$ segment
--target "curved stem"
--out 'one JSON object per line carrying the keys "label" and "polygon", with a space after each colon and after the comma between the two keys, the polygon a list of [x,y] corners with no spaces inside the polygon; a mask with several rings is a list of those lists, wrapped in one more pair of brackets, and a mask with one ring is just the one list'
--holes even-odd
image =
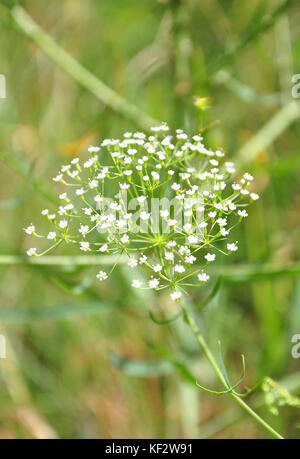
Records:
{"label": "curved stem", "polygon": [[[193,332],[205,355],[215,372],[218,378],[227,390],[228,387],[222,372],[219,367],[207,343],[201,333],[192,315],[189,314],[183,305],[181,305],[184,317],[186,322],[190,327]],[[243,409],[244,409],[262,426],[276,439],[283,439],[283,437],[265,421],[237,395],[231,392],[230,394]]]}

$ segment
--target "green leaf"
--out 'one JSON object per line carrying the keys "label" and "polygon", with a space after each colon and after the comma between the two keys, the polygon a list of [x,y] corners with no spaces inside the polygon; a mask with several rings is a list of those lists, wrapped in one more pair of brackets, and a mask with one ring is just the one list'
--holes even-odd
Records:
{"label": "green leaf", "polygon": [[148,343],[149,347],[160,357],[169,362],[185,381],[189,383],[194,386],[196,379],[190,370],[188,366],[187,362],[171,352],[170,350],[160,346],[158,346],[152,343]]}
{"label": "green leaf", "polygon": [[27,309],[16,309],[0,308],[0,320],[5,322],[20,323],[30,322],[33,320],[63,320],[74,319],[80,317],[101,314],[104,310],[108,310],[117,306],[113,303],[97,301],[97,302],[82,303],[79,305],[66,305],[58,307],[46,307],[40,306],[39,308]]}
{"label": "green leaf", "polygon": [[201,309],[212,301],[219,291],[222,283],[222,276],[219,276],[217,281],[212,290],[205,300],[204,300],[199,304],[192,308],[193,310],[200,309]]}
{"label": "green leaf", "polygon": [[162,360],[152,362],[150,361],[137,360],[133,360],[126,358],[120,356],[114,352],[110,351],[109,354],[109,359],[112,364],[117,367],[121,370],[126,374],[130,376],[145,378],[146,377],[157,377],[170,374],[174,371],[173,367],[169,362]]}
{"label": "green leaf", "polygon": [[223,359],[221,346],[221,342],[219,340],[219,351],[220,367],[225,380],[228,387],[229,388],[231,388],[231,385],[229,379],[224,363]]}
{"label": "green leaf", "polygon": [[57,196],[53,191],[53,190],[44,184],[43,181],[34,176],[32,170],[33,166],[28,163],[23,155],[19,152],[14,152],[9,154],[0,150],[0,159],[6,163],[10,167],[23,177],[31,186],[34,190],[39,192],[47,199],[53,203],[59,205],[60,202]]}
{"label": "green leaf", "polygon": [[152,311],[149,311],[149,316],[154,323],[158,325],[165,325],[171,323],[175,321],[182,316],[182,312],[180,312],[172,317],[167,319],[157,319],[154,315]]}

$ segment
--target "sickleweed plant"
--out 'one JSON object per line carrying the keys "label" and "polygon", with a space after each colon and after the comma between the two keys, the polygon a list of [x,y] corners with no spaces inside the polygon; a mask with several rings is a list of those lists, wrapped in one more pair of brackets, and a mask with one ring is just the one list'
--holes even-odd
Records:
{"label": "sickleweed plant", "polygon": [[[240,395],[235,390],[244,377],[244,358],[242,379],[234,385],[230,383],[220,351],[220,366],[216,361],[197,325],[193,316],[185,301],[191,289],[198,289],[210,281],[209,266],[220,256],[230,256],[238,250],[240,244],[232,237],[233,229],[248,216],[246,208],[260,197],[252,189],[253,177],[247,172],[235,182],[236,171],[233,162],[226,162],[223,150],[212,151],[205,146],[201,135],[196,135],[190,140],[184,131],[178,128],[172,136],[167,124],[152,128],[150,136],[140,132],[126,132],[122,139],[104,139],[100,146],[91,146],[89,150],[90,156],[84,162],[75,157],[69,164],[63,165],[57,176],[52,179],[63,188],[59,191],[60,206],[55,210],[43,209],[42,214],[50,225],[49,231],[43,234],[32,224],[25,229],[26,233],[48,242],[48,247],[40,251],[36,248],[30,248],[27,253],[30,257],[39,257],[48,253],[63,243],[75,245],[82,252],[93,254],[106,254],[115,257],[116,262],[108,273],[100,265],[97,280],[103,282],[110,276],[118,263],[119,256],[126,257],[130,269],[138,271],[131,287],[138,289],[150,289],[158,292],[168,290],[171,300],[177,303],[181,312],[164,324],[182,316],[192,330],[224,388],[222,392],[212,391],[198,384],[199,388],[218,395],[230,394],[243,408],[276,438],[283,438],[242,400],[249,392]],[[138,272],[143,269],[147,281],[141,281]]]}

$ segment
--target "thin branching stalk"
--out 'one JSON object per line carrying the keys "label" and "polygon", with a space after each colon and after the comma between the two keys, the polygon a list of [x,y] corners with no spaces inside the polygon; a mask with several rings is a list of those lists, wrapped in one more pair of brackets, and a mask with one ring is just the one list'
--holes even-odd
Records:
{"label": "thin branching stalk", "polygon": [[[200,331],[192,315],[187,312],[186,308],[182,305],[183,314],[186,322],[190,327],[193,332],[205,355],[212,367],[218,378],[225,388],[228,389],[228,386],[222,372],[217,363],[206,341]],[[238,396],[234,392],[229,392],[229,393],[239,405],[263,427],[276,439],[283,439],[283,437],[265,421],[251,408]]]}
{"label": "thin branching stalk", "polygon": [[83,66],[75,59],[55,42],[31,17],[21,6],[15,6],[10,12],[13,23],[22,33],[30,39],[59,67],[76,81],[100,100],[105,105],[133,122],[142,129],[149,130],[150,127],[158,123],[152,118],[137,107],[118,94]]}
{"label": "thin branching stalk", "polygon": [[[251,265],[226,265],[226,267],[218,266],[211,268],[211,273],[222,276],[222,281],[230,283],[239,283],[253,281],[261,281],[267,278],[273,278],[285,276],[289,277],[294,276],[298,277],[300,273],[300,262],[287,265],[275,264]],[[22,264],[27,265],[31,264],[45,266],[70,266],[74,265],[81,266],[97,266],[102,264],[109,265],[119,264],[126,264],[129,258],[125,255],[121,257],[116,256],[98,255],[77,255],[79,256],[53,255],[45,256],[41,258],[29,258],[24,255],[0,255],[0,265],[18,265]]]}

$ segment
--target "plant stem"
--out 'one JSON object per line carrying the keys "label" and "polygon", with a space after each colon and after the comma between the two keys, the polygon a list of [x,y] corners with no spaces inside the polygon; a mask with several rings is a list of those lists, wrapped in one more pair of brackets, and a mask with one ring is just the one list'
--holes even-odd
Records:
{"label": "plant stem", "polygon": [[[246,265],[227,265],[224,267],[219,267],[211,268],[211,272],[222,277],[222,281],[230,283],[239,283],[257,281],[265,279],[287,276],[288,277],[298,277],[300,273],[300,262],[287,265],[278,264]],[[119,257],[115,255],[104,256],[100,255],[78,255],[74,256],[62,255],[61,256],[53,255],[46,256],[39,258],[28,258],[27,256],[18,254],[6,255],[0,254],[0,265],[17,265],[22,264],[26,265],[30,264],[66,266],[71,265],[86,266],[103,264],[108,265],[113,265],[117,260],[119,264],[125,264],[129,260],[126,255]],[[2,248],[0,245],[0,252]]]}
{"label": "plant stem", "polygon": [[55,42],[31,17],[21,6],[16,6],[11,9],[10,14],[14,25],[26,36],[30,39],[57,65],[65,72],[99,99],[103,103],[110,108],[124,117],[132,121],[141,128],[147,130],[152,126],[157,124],[157,121],[152,118],[137,107],[129,102],[114,91],[88,70],[84,67],[75,59]]}
{"label": "plant stem", "polygon": [[[192,315],[189,314],[186,309],[182,306],[183,313],[187,324],[189,325],[202,349],[205,355],[215,372],[218,378],[227,390],[228,387],[224,377],[208,345],[200,331]],[[262,426],[274,437],[277,439],[283,439],[283,437],[275,430],[254,411],[238,396],[231,392],[230,394],[242,408],[243,408]]]}

